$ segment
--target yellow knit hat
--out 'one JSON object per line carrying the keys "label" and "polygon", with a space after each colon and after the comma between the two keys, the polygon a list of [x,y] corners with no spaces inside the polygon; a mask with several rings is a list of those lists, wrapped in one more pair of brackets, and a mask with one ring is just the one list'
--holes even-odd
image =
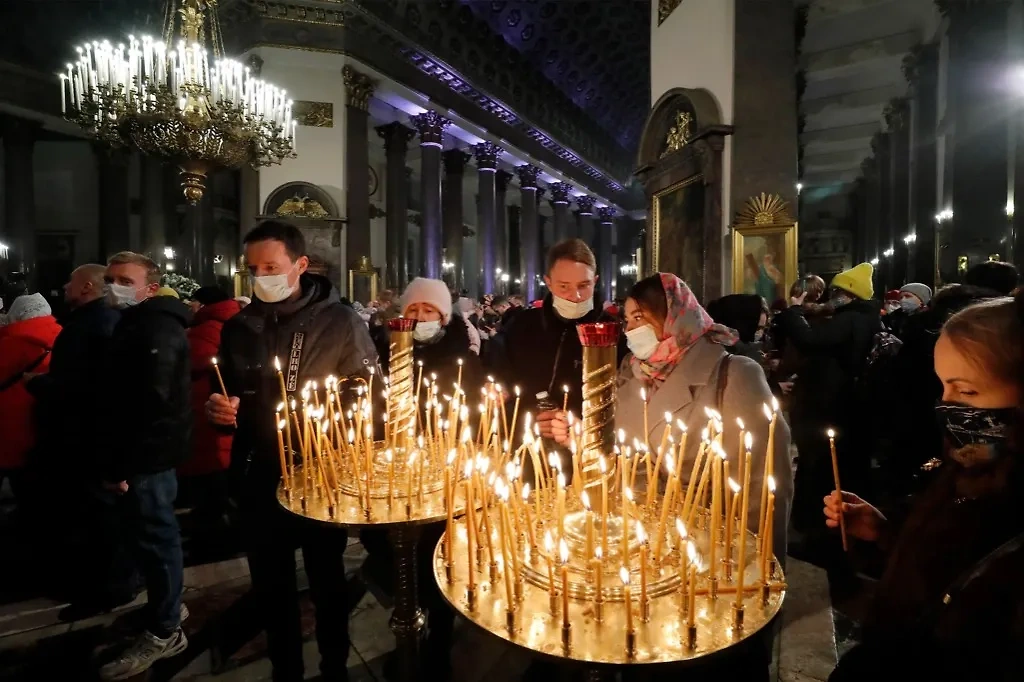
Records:
{"label": "yellow knit hat", "polygon": [[163,286],[165,287],[160,287],[157,291],[157,296],[170,296],[176,298],[180,298],[180,297],[177,291],[169,287]]}
{"label": "yellow knit hat", "polygon": [[873,299],[873,266],[869,263],[863,262],[850,269],[835,275],[831,282],[832,286],[843,290],[863,300]]}

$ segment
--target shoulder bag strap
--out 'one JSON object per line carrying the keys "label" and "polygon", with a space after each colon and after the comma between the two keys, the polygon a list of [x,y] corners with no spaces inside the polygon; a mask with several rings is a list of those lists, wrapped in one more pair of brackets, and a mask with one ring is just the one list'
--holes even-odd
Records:
{"label": "shoulder bag strap", "polygon": [[30,363],[27,367],[0,383],[0,392],[7,390],[22,380],[23,376],[37,368],[50,353],[50,349],[45,349],[43,353]]}
{"label": "shoulder bag strap", "polygon": [[724,403],[725,393],[728,383],[728,372],[730,364],[731,354],[727,352],[719,363],[717,380],[716,403],[716,409],[720,415],[724,415]]}

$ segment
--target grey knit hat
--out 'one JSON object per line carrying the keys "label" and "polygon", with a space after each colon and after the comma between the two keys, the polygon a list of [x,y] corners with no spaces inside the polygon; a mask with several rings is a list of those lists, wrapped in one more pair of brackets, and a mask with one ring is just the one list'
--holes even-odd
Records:
{"label": "grey knit hat", "polygon": [[900,288],[900,292],[908,292],[920,299],[923,305],[928,305],[932,297],[932,289],[923,283],[908,283]]}
{"label": "grey knit hat", "polygon": [[33,293],[20,296],[14,300],[8,312],[9,322],[12,323],[45,316],[51,315],[52,311],[50,305],[42,295],[38,293]]}

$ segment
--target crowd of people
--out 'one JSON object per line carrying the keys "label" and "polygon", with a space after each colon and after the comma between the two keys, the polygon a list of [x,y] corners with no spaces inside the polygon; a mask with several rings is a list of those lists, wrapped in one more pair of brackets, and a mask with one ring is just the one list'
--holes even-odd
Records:
{"label": "crowd of people", "polygon": [[[676,273],[658,273],[637,282],[622,300],[595,307],[596,261],[587,244],[575,238],[554,245],[546,257],[544,298],[528,303],[522,296],[470,298],[439,280],[416,278],[400,293],[384,290],[375,302],[349,303],[324,277],[310,273],[303,234],[288,223],[266,220],[247,233],[243,245],[253,287],[252,301],[240,301],[213,287],[201,287],[188,302],[160,289],[160,269],[148,257],[128,252],[75,270],[64,290],[70,312],[57,321],[42,295],[23,292],[12,300],[0,327],[0,472],[10,479],[25,524],[61,527],[44,500],[58,493],[92,522],[61,539],[83,559],[67,617],[105,611],[136,597],[140,577],[149,597],[139,637],[99,669],[102,679],[126,679],[185,649],[181,533],[174,515],[180,480],[205,533],[234,533],[247,558],[276,680],[299,681],[304,675],[295,553],[301,547],[316,617],[322,680],[347,680],[349,600],[344,571],[345,530],[302,522],[286,514],[275,501],[280,469],[272,415],[281,396],[273,359],[288,358],[287,391],[324,376],[359,377],[388,370],[389,318],[415,318],[413,357],[446,386],[460,362],[466,393],[477,393],[491,375],[504,387],[519,387],[522,412],[531,412],[543,438],[567,444],[570,420],[582,410],[582,348],[575,326],[595,321],[621,321],[616,427],[657,441],[667,419],[687,422],[714,406],[728,423],[742,420],[756,441],[768,442],[763,405],[776,400],[783,406],[771,453],[755,455],[754,473],[770,455],[777,485],[774,547],[787,547],[790,527],[799,533],[790,550],[830,566],[858,561],[884,567],[862,643],[842,659],[832,678],[855,681],[905,668],[936,679],[969,670],[978,679],[1012,679],[1024,630],[1024,594],[1014,577],[1024,565],[1024,518],[1014,503],[1020,483],[1024,302],[1013,265],[993,262],[971,268],[963,282],[937,290],[916,282],[876,299],[871,264],[862,263],[826,281],[812,274],[799,278],[783,302],[740,293],[703,304]],[[424,665],[441,679],[448,677],[453,619],[433,581],[425,553],[418,588],[429,615]],[[767,679],[767,646],[757,646],[708,667],[740,679]],[[360,539],[387,576],[389,547],[385,537],[365,531]],[[843,488],[836,493],[828,430],[834,429]],[[841,514],[854,545],[848,557],[835,536]],[[444,528],[424,529],[428,551]]]}

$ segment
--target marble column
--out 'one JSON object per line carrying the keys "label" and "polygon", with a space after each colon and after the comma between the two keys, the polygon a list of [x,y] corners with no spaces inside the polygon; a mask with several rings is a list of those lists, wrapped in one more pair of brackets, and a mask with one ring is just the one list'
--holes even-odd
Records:
{"label": "marble column", "polygon": [[904,241],[908,233],[909,195],[910,133],[906,115],[902,113],[890,114],[889,121],[891,145],[890,164],[891,197],[890,210],[890,229],[894,254],[890,259],[892,270],[892,286],[896,287],[906,283],[908,251],[908,244]]}
{"label": "marble column", "polygon": [[492,294],[496,293],[496,270],[497,266],[496,245],[496,197],[495,176],[498,158],[504,150],[499,146],[486,141],[473,146],[474,154],[476,158],[478,173],[477,219],[477,233],[478,261],[480,271],[481,294]]}
{"label": "marble column", "polygon": [[[97,164],[99,229],[100,254],[105,259],[118,252],[130,249],[130,205],[128,180],[130,153],[125,149],[116,149],[100,145],[94,145],[94,151]],[[197,207],[186,207],[186,214],[198,210]],[[210,191],[204,203],[212,202],[212,191]],[[193,261],[197,254],[191,254]]]}
{"label": "marble column", "polygon": [[453,290],[460,291],[466,287],[466,280],[463,253],[464,234],[463,195],[464,171],[471,154],[458,149],[451,149],[442,153],[445,174],[442,186],[442,227],[445,261],[450,269],[443,268],[442,275],[450,271],[450,285]]}
{"label": "marble column", "polygon": [[405,170],[409,142],[416,132],[396,121],[376,128],[376,132],[384,141],[386,157],[386,197],[385,201],[386,221],[386,287],[395,291],[401,291],[408,281],[408,268],[406,256],[406,243],[408,239],[408,196]]}
{"label": "marble column", "polygon": [[612,284],[615,279],[616,270],[613,257],[612,245],[614,229],[615,209],[609,206],[597,208],[599,219],[596,231],[597,256],[599,277],[598,282],[598,302],[612,301]]}
{"label": "marble column", "polygon": [[[508,184],[513,175],[499,168],[495,174],[495,187],[496,221],[495,225],[496,243],[496,267],[504,273],[508,273],[512,277],[512,270],[509,263],[509,234],[507,226],[508,213],[506,206]],[[511,287],[505,287],[504,293],[508,293]]]}
{"label": "marble column", "polygon": [[952,217],[950,247],[954,260],[966,255],[968,268],[997,255],[1003,259],[1009,251],[1009,225],[1005,211],[1008,195],[1010,97],[1013,88],[1007,86],[999,76],[1006,73],[1011,64],[1008,46],[1009,8],[1012,3],[993,0],[988,2],[952,3],[949,32],[949,73],[947,102],[954,116],[952,187]]}
{"label": "marble column", "polygon": [[441,232],[441,152],[443,131],[452,122],[433,111],[412,116],[410,120],[420,137],[421,157],[421,169],[420,178],[422,223],[421,256],[422,262],[419,275],[435,279],[441,279],[441,259],[442,255]]}
{"label": "marble column", "polygon": [[[369,120],[368,107],[375,85],[370,78],[347,65],[341,70],[347,95],[345,125],[346,146],[345,161],[346,201],[346,256],[349,269],[355,268],[360,258],[371,258],[370,204],[369,197]],[[369,290],[346,292],[352,301],[365,301],[369,299]],[[346,272],[343,281],[348,281]]]}
{"label": "marble column", "polygon": [[594,210],[595,198],[586,195],[582,195],[576,198],[576,202],[578,209],[578,236],[583,240],[589,244],[595,244]]}
{"label": "marble column", "polygon": [[934,44],[923,47],[917,58],[914,77],[911,84],[910,122],[912,133],[911,162],[910,232],[914,233],[914,240],[910,247],[908,277],[914,281],[925,283],[934,288],[937,282],[936,243],[936,227],[935,216],[938,211],[936,166],[937,162],[937,107],[938,47]]}
{"label": "marble column", "polygon": [[539,289],[537,278],[541,273],[540,258],[540,239],[538,215],[538,194],[537,179],[540,171],[538,167],[526,164],[517,167],[516,171],[519,178],[521,197],[519,233],[520,231],[520,278],[522,282],[522,289],[528,302],[535,300]]}
{"label": "marble column", "polygon": [[0,242],[7,247],[7,256],[0,250],[0,272],[4,277],[13,272],[25,273],[30,290],[34,290],[36,283],[36,228],[33,155],[39,124],[29,120],[5,116],[0,121],[0,134],[3,140],[4,186],[4,225],[0,235]]}
{"label": "marble column", "polygon": [[570,237],[572,228],[570,224],[569,205],[570,195],[572,188],[570,184],[557,182],[550,185],[550,190],[552,195],[550,202],[552,207],[554,223],[554,238],[556,243]]}
{"label": "marble column", "polygon": [[517,247],[521,242],[520,230],[522,210],[520,206],[513,205],[507,208],[507,230],[508,240],[506,244],[507,250],[507,260],[504,270],[509,272],[511,278],[518,281],[518,285],[513,280],[508,292],[522,292],[523,273],[520,249]]}

